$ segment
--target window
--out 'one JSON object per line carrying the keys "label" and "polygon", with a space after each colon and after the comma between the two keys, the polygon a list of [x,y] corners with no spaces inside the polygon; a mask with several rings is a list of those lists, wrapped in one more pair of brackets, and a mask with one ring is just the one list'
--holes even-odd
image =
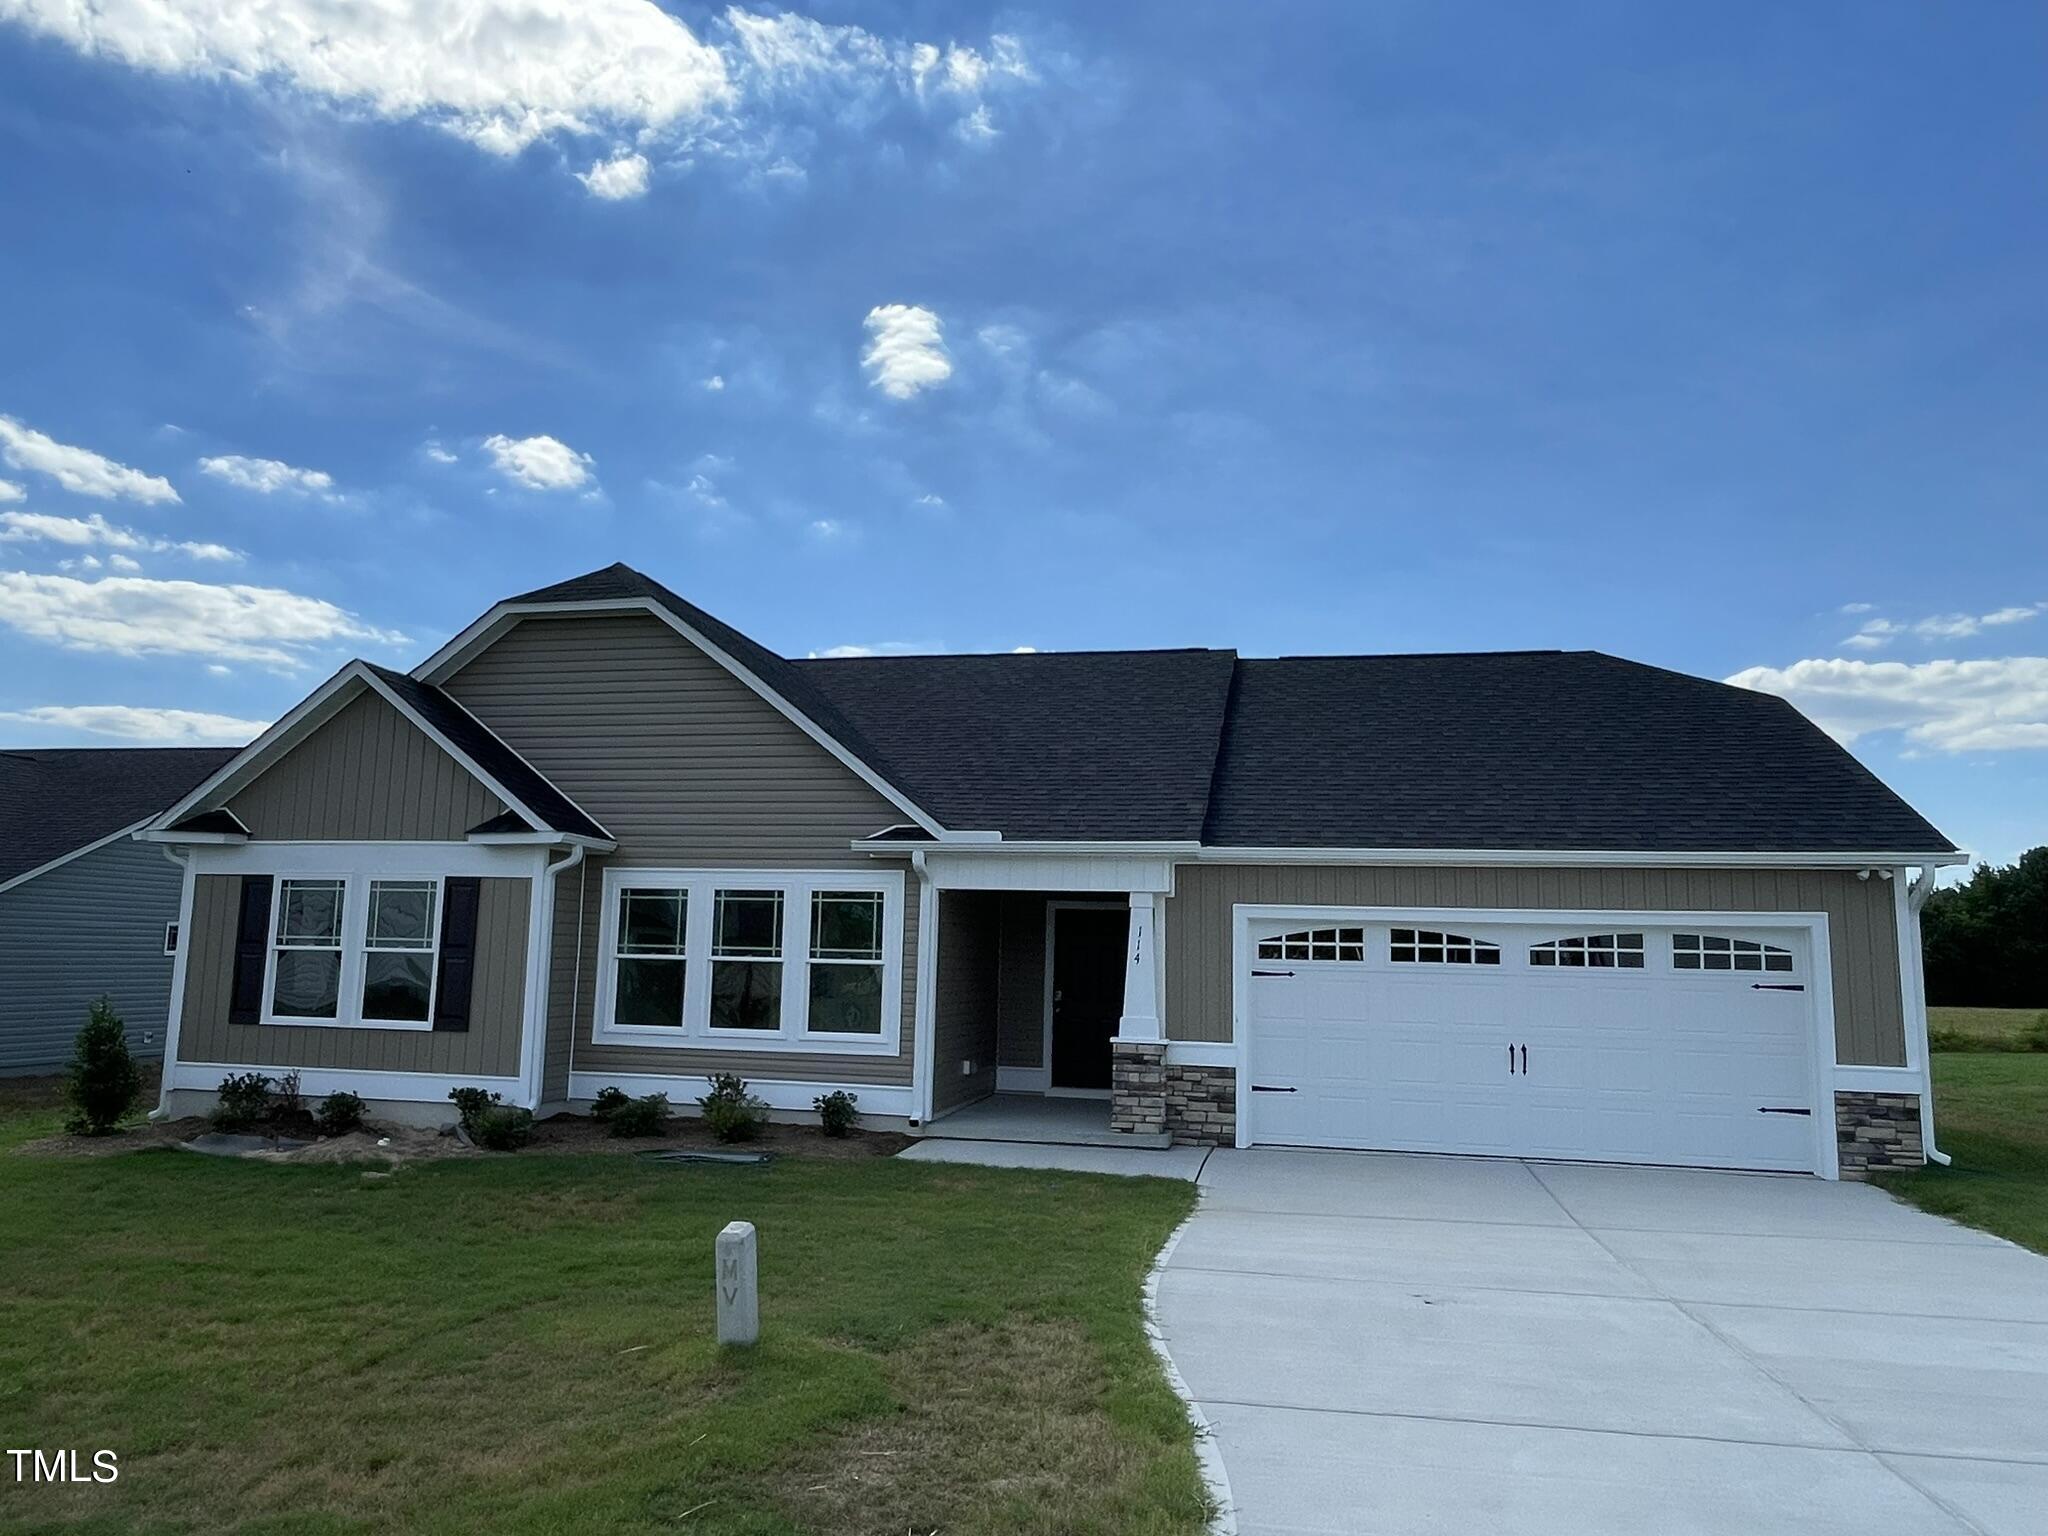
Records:
{"label": "window", "polygon": [[1534,967],[1642,969],[1645,963],[1645,941],[1642,933],[1617,933],[1565,938],[1530,946],[1529,964]]}
{"label": "window", "polygon": [[781,1027],[783,915],[783,891],[777,890],[720,889],[716,892],[711,974],[710,1027],[715,1030],[773,1031]]}
{"label": "window", "polygon": [[815,890],[812,894],[807,1028],[813,1033],[860,1036],[880,1036],[882,1024],[884,902],[879,892]]}
{"label": "window", "polygon": [[1676,933],[1672,940],[1674,968],[1679,970],[1760,971],[1789,972],[1794,969],[1792,954],[1789,949],[1762,943],[1710,934]]}
{"label": "window", "polygon": [[688,890],[627,888],[619,893],[615,1010],[616,1022],[628,1028],[683,1028],[687,962]]}
{"label": "window", "polygon": [[368,911],[364,939],[361,1016],[365,1022],[429,1023],[434,989],[440,886],[435,880],[372,880],[369,886]]}
{"label": "window", "polygon": [[271,1004],[273,1017],[333,1020],[338,1015],[343,950],[341,937],[346,886],[344,881],[321,879],[285,879],[278,882]]}
{"label": "window", "polygon": [[1364,960],[1364,930],[1360,926],[1302,930],[1261,940],[1257,947],[1257,958],[1264,960],[1317,960],[1359,962]]}
{"label": "window", "polygon": [[904,876],[890,871],[662,870],[627,868],[607,872],[594,1040],[683,1049],[730,1048],[892,1054],[901,1050]]}
{"label": "window", "polygon": [[174,956],[178,952],[180,936],[180,924],[176,921],[166,922],[165,928],[163,953],[167,956]]}
{"label": "window", "polygon": [[1395,927],[1391,932],[1390,959],[1397,963],[1439,963],[1499,965],[1501,950],[1490,942],[1452,933]]}

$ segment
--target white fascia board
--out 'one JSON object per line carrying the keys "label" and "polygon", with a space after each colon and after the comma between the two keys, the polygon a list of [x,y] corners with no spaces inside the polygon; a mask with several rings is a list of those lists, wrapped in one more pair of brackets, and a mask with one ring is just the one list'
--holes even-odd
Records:
{"label": "white fascia board", "polygon": [[1000,834],[947,834],[934,843],[877,843],[867,839],[852,840],[849,848],[874,854],[908,854],[914,850],[951,855],[960,854],[986,856],[1041,855],[1123,857],[1194,857],[1202,845],[1184,841],[1027,841],[1003,839]]}
{"label": "white fascia board", "polygon": [[166,845],[189,846],[199,845],[242,846],[251,840],[247,833],[173,832],[147,827],[132,834],[139,841]]}
{"label": "white fascia board", "polygon": [[5,893],[81,858],[126,838],[139,837],[155,818],[148,817],[65,853],[52,860],[0,882],[0,895]]}
{"label": "white fascia board", "polygon": [[1427,849],[1203,847],[1191,857],[1203,863],[1559,866],[1878,869],[1901,865],[1956,864],[1968,862],[1964,853],[1873,853],[1717,851]]}
{"label": "white fascia board", "polygon": [[549,831],[536,831],[524,833],[503,833],[471,834],[464,840],[469,843],[490,846],[581,847],[591,851],[603,853],[615,851],[618,845],[615,840],[594,838],[579,834]]}
{"label": "white fascia board", "polygon": [[645,612],[669,626],[777,710],[848,769],[934,837],[945,835],[939,823],[905,794],[883,778],[744,665],[661,604],[647,597],[560,603],[499,603],[412,672],[415,679],[439,685],[525,617],[605,613]]}

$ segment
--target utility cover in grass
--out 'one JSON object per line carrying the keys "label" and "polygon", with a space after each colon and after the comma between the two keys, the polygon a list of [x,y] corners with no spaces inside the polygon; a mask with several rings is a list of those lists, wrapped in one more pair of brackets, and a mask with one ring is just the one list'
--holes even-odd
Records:
{"label": "utility cover in grass", "polygon": [[182,1149],[214,1156],[241,1157],[258,1154],[299,1151],[313,1144],[309,1141],[286,1138],[270,1138],[254,1135],[211,1132],[180,1144]]}

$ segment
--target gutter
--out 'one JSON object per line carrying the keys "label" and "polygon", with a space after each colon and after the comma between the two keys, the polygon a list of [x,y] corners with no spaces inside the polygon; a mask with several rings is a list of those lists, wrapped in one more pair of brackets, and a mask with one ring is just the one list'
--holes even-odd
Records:
{"label": "gutter", "polygon": [[1928,1048],[1926,992],[1924,970],[1924,950],[1920,922],[1921,911],[1934,890],[1939,871],[1938,865],[1926,865],[1921,868],[1908,891],[1908,907],[1910,919],[1911,955],[1915,1004],[1922,1040],[1922,1079],[1921,1107],[1923,1152],[1928,1161],[1944,1167],[1951,1166],[1951,1157],[1939,1150],[1935,1140],[1934,1099],[1931,1075],[1931,1052]]}
{"label": "gutter", "polygon": [[[173,964],[159,1083],[158,1105],[146,1115],[150,1122],[160,1122],[168,1118],[168,1095],[179,1048],[188,957],[192,940],[192,901],[194,874],[190,850],[159,842],[159,853],[180,870],[179,940]],[[133,835],[141,841],[146,834],[138,832]]]}

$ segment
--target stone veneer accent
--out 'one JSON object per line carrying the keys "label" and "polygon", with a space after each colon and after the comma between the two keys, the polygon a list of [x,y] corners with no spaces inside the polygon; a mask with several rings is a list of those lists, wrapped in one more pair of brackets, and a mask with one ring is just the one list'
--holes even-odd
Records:
{"label": "stone veneer accent", "polygon": [[1236,1075],[1234,1067],[1168,1065],[1165,1070],[1166,1127],[1175,1143],[1217,1146],[1235,1145],[1235,1109]]}
{"label": "stone veneer accent", "polygon": [[1163,1137],[1168,1130],[1164,1043],[1116,1042],[1112,1043],[1111,1131],[1119,1133]]}
{"label": "stone veneer accent", "polygon": [[1925,1162],[1919,1097],[1908,1094],[1842,1091],[1835,1094],[1839,1167],[1842,1178],[1861,1178],[1876,1170],[1924,1166]]}

